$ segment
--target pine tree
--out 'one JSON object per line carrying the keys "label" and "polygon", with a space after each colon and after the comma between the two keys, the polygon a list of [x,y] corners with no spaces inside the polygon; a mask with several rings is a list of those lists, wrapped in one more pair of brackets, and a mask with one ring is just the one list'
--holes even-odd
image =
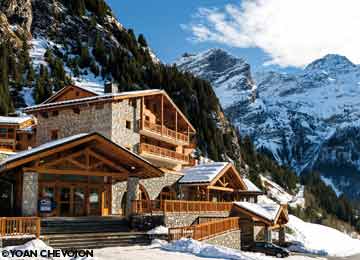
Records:
{"label": "pine tree", "polygon": [[140,34],[138,37],[138,42],[140,45],[140,46],[144,47],[148,47],[148,45],[145,38],[143,34]]}

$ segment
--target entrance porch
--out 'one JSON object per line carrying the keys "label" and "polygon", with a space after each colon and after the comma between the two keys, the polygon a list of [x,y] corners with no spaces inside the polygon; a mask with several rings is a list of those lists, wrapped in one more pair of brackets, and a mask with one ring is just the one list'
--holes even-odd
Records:
{"label": "entrance porch", "polygon": [[[0,165],[0,176],[13,184],[14,189],[11,203],[12,207],[10,211],[19,216],[62,217],[105,216],[111,215],[113,202],[112,185],[118,182],[128,181],[128,197],[134,197],[137,191],[133,184],[134,180],[163,176],[162,171],[125,148],[117,145],[97,133],[92,134],[82,134],[62,139],[48,143],[27,151],[21,152],[4,160]],[[132,207],[129,202],[128,208]]]}

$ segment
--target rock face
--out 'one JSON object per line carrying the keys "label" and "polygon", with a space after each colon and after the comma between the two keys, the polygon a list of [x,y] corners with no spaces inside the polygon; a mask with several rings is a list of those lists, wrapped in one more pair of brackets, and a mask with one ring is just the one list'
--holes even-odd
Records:
{"label": "rock face", "polygon": [[32,7],[31,0],[3,0],[0,6],[0,10],[7,16],[10,24],[17,24],[28,32],[30,32],[31,27],[32,23]]}
{"label": "rock face", "polygon": [[[337,188],[354,198],[360,199],[359,189],[360,185],[360,144],[359,140],[360,120],[360,66],[355,65],[345,57],[331,54],[315,61],[298,73],[283,73],[272,71],[252,73],[246,62],[223,51],[210,51],[204,53],[181,58],[178,63],[181,69],[191,71],[211,81],[225,109],[226,114],[239,129],[242,135],[250,135],[256,144],[257,148],[269,153],[281,164],[289,165],[298,173],[313,170],[319,171],[333,182]],[[234,62],[222,62],[225,60]],[[209,52],[211,58],[209,63]]]}

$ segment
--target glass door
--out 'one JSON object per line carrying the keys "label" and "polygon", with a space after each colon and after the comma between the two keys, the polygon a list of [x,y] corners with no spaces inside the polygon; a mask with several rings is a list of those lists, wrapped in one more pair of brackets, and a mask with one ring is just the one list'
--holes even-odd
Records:
{"label": "glass door", "polygon": [[97,216],[101,215],[101,189],[99,188],[90,188],[89,191],[89,207],[90,215]]}
{"label": "glass door", "polygon": [[82,187],[76,187],[74,188],[73,189],[73,202],[74,200],[73,207],[73,216],[84,216],[86,215],[85,212],[86,207],[85,202],[85,189]]}
{"label": "glass door", "polygon": [[71,198],[71,188],[69,187],[60,187],[59,190],[59,216],[70,216],[72,215]]}

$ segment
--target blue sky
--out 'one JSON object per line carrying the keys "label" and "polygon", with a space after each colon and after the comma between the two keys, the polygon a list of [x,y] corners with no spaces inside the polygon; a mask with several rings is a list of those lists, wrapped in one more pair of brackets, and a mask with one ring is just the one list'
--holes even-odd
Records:
{"label": "blue sky", "polygon": [[[265,0],[184,0],[180,1],[160,0],[107,0],[119,20],[125,27],[134,29],[136,33],[143,33],[154,51],[161,60],[166,63],[171,63],[185,52],[196,53],[214,47],[224,48],[235,55],[246,59],[255,70],[264,65],[289,70],[289,68],[303,68],[308,64],[328,54],[337,54],[344,55],[356,64],[360,64],[360,53],[357,48],[360,44],[360,38],[357,31],[360,26],[360,0],[350,0],[346,1],[340,0]],[[186,31],[181,25],[186,25]],[[191,42],[189,38],[197,40]]]}
{"label": "blue sky", "polygon": [[216,43],[197,43],[188,40],[192,37],[191,32],[181,29],[181,24],[189,24],[199,8],[204,7],[210,8],[217,7],[222,7],[227,4],[239,4],[240,1],[210,0],[186,0],[180,1],[158,0],[133,0],[129,1],[107,0],[119,20],[125,27],[134,29],[136,33],[143,33],[151,47],[159,58],[164,62],[171,63],[185,52],[196,53],[205,50],[209,48],[218,47],[224,48],[236,55],[246,58],[252,65],[257,66],[262,64],[265,60],[264,52],[257,48],[235,48]]}

